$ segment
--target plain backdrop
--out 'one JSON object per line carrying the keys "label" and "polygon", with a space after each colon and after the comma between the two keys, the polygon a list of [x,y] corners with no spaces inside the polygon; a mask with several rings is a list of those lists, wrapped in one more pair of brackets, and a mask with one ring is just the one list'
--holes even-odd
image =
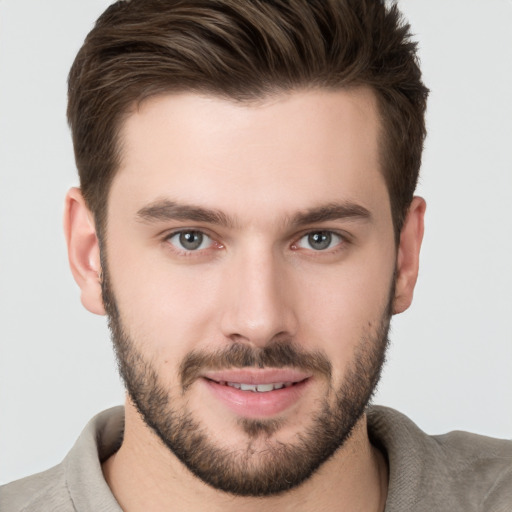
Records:
{"label": "plain backdrop", "polygon": [[[412,308],[393,320],[389,359],[375,401],[402,410],[429,434],[461,429],[499,437],[512,437],[512,1],[506,0],[405,0],[399,2],[419,41],[424,80],[431,90],[427,122],[429,131],[418,192],[426,198],[428,207],[421,271]],[[117,375],[105,319],[88,313],[80,304],[78,289],[69,272],[61,223],[64,195],[69,187],[77,184],[71,142],[65,118],[67,72],[78,49],[94,21],[109,3],[105,0],[0,0],[0,483],[47,468],[61,461],[85,424],[96,412],[123,401],[123,390]]]}

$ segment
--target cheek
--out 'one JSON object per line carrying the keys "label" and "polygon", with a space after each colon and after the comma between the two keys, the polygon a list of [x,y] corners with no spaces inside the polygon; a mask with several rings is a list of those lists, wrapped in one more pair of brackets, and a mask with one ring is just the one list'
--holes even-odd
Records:
{"label": "cheek", "polygon": [[178,364],[185,355],[196,346],[198,341],[213,338],[212,328],[218,294],[214,271],[207,269],[198,273],[197,267],[173,266],[162,257],[144,251],[124,250],[126,251],[109,254],[109,272],[122,323],[137,347],[154,360],[155,364],[163,362]]}
{"label": "cheek", "polygon": [[333,365],[334,373],[342,373],[353,356],[356,348],[361,342],[373,337],[380,326],[383,318],[386,314],[393,280],[394,258],[389,259],[361,261],[357,264],[338,267],[338,272],[331,273],[323,278],[317,275],[316,282],[304,282],[303,286],[307,292],[308,300],[304,300],[301,307],[303,314],[302,328],[303,332],[302,338],[310,345],[314,344],[326,352]]}

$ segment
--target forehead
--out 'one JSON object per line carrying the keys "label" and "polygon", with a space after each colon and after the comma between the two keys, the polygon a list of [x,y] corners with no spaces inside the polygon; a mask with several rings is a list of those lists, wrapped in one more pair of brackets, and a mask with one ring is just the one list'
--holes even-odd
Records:
{"label": "forehead", "polygon": [[345,200],[369,203],[378,196],[387,198],[384,180],[380,171],[378,144],[379,128],[376,100],[372,91],[366,88],[339,91],[312,90],[278,94],[257,102],[237,102],[216,97],[187,93],[157,96],[144,102],[128,116],[121,130],[121,164],[110,191],[133,199],[135,208],[164,197],[220,209],[247,211],[250,202],[258,206],[260,215],[267,211],[288,213],[320,204]]}

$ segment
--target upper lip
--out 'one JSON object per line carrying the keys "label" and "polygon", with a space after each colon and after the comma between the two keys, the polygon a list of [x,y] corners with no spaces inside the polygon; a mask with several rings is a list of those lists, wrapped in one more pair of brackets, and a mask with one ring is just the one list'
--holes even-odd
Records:
{"label": "upper lip", "polygon": [[226,382],[252,384],[270,384],[274,383],[299,382],[311,377],[311,374],[296,369],[276,368],[252,369],[245,368],[241,369],[230,369],[210,371],[203,372],[201,377],[218,382]]}

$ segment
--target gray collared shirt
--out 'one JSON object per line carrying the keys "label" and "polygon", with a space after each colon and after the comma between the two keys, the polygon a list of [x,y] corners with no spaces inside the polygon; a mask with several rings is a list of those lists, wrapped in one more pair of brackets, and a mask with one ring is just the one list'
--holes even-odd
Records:
{"label": "gray collared shirt", "polygon": [[[368,409],[368,427],[371,441],[383,451],[389,463],[389,487],[385,512],[512,512],[512,441],[495,439],[463,432],[454,432],[438,436],[430,436],[421,431],[411,420],[393,409],[373,406]],[[0,487],[0,512],[123,512],[103,477],[101,463],[118,449],[122,441],[124,422],[124,412],[121,406],[100,413],[90,421],[62,463],[46,471]]]}

